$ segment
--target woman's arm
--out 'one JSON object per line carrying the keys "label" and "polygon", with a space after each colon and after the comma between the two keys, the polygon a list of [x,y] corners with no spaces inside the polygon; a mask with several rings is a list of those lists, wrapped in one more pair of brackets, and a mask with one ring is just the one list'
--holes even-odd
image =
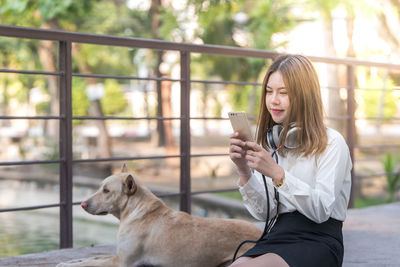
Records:
{"label": "woman's arm", "polygon": [[[243,203],[252,216],[258,220],[265,221],[267,217],[268,206],[267,205],[267,200],[264,185],[261,174],[255,171],[251,176],[247,183],[242,186],[239,186],[239,190],[242,195]],[[269,218],[272,219],[276,214],[276,206],[277,208],[275,197],[274,187],[270,179],[266,176],[267,187],[269,196],[270,204],[270,209]]]}

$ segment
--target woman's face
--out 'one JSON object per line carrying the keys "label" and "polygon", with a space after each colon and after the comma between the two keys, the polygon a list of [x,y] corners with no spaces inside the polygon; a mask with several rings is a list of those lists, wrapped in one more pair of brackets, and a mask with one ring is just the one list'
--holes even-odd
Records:
{"label": "woman's face", "polygon": [[266,99],[265,97],[266,106],[274,121],[276,123],[280,124],[285,121],[289,113],[290,109],[290,102],[287,90],[284,83],[280,71],[275,71],[277,72],[272,73],[269,78],[267,83],[266,92]]}

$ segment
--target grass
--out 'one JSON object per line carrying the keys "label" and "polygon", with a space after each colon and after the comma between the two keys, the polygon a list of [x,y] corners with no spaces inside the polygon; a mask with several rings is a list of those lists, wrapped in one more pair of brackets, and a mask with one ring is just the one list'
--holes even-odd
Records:
{"label": "grass", "polygon": [[242,197],[239,191],[232,191],[230,192],[225,192],[215,193],[217,196],[229,198],[238,200],[242,200]]}
{"label": "grass", "polygon": [[372,206],[380,205],[388,203],[385,200],[377,198],[371,198],[363,197],[361,198],[356,198],[355,200],[354,207],[357,208],[362,208]]}

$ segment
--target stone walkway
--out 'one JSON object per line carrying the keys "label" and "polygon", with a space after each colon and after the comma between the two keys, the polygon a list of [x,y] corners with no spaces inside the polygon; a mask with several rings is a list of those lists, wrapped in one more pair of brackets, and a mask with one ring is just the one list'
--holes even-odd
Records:
{"label": "stone walkway", "polygon": [[[396,203],[359,209],[353,209],[348,211],[348,215],[343,228],[344,235],[345,253],[343,267],[361,267],[400,266],[400,259],[399,255],[400,249],[400,201]],[[115,253],[115,247],[111,245],[59,250],[46,252],[35,254],[30,254],[7,258],[0,258],[0,266],[29,266],[54,267],[57,263],[71,259],[82,258],[97,255]]]}
{"label": "stone walkway", "polygon": [[344,224],[344,241],[345,249],[344,262],[343,266],[348,267],[359,267],[364,266],[368,267],[387,266],[400,266],[400,259],[399,255],[400,249],[400,202],[390,204],[359,209],[349,210],[347,218]]}

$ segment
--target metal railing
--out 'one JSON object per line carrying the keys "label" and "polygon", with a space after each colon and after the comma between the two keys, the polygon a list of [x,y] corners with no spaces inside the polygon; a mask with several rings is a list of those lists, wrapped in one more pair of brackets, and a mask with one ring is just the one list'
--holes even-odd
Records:
{"label": "metal railing", "polygon": [[[211,45],[200,45],[134,38],[110,36],[40,29],[4,26],[0,26],[0,36],[30,39],[57,41],[59,46],[58,56],[59,68],[56,72],[0,69],[0,73],[14,73],[34,75],[54,75],[59,77],[60,100],[59,105],[60,109],[59,116],[25,116],[21,117],[13,116],[0,116],[0,119],[33,119],[58,120],[60,125],[59,140],[60,158],[56,160],[0,162],[0,166],[55,163],[59,164],[60,203],[27,207],[2,209],[0,212],[5,212],[34,209],[56,207],[60,207],[60,248],[72,247],[73,242],[72,219],[72,208],[74,204],[72,196],[72,188],[73,182],[72,163],[83,162],[119,161],[145,159],[172,158],[180,158],[180,193],[166,194],[161,196],[180,195],[180,209],[190,213],[191,209],[191,195],[217,191],[219,190],[191,192],[191,158],[206,156],[226,156],[226,154],[191,154],[191,144],[190,121],[194,119],[227,119],[220,118],[190,117],[190,95],[192,83],[221,84],[247,85],[258,86],[259,83],[223,81],[191,80],[191,53],[241,57],[266,58],[273,58],[280,54],[278,52]],[[119,79],[153,81],[167,81],[180,82],[181,91],[180,102],[180,117],[148,117],[134,118],[105,116],[101,117],[72,115],[72,77],[110,78]],[[72,142],[72,120],[136,120],[140,119],[151,120],[180,120],[180,153],[176,155],[87,159],[73,159]],[[78,43],[135,48],[176,51],[180,53],[180,79],[173,79],[156,77],[154,78],[76,73],[72,73],[72,57],[71,53],[72,43]],[[378,67],[382,68],[400,70],[400,65],[366,61],[356,59],[308,56],[312,62],[344,65],[347,69],[347,116],[332,119],[347,120],[347,142],[349,146],[352,159],[354,159],[355,135],[355,103],[354,99],[355,81],[355,66],[361,66]],[[354,179],[354,172],[351,177]],[[218,191],[226,191],[230,189]]]}

